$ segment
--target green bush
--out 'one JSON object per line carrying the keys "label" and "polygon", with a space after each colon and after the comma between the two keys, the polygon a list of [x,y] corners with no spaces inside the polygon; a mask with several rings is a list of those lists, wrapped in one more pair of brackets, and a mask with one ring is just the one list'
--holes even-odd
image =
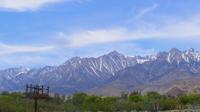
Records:
{"label": "green bush", "polygon": [[[88,95],[84,93],[76,93],[72,96],[68,96],[66,101],[64,97],[57,97],[59,96],[49,98],[48,100],[39,100],[38,103],[39,112],[95,112],[99,111],[104,112],[119,112],[140,111],[150,111],[154,112],[160,110],[173,110],[181,108],[191,108],[195,106],[198,107],[199,104],[200,106],[200,95],[196,94],[184,95],[173,98],[158,94],[158,93],[154,92],[150,92],[145,95],[144,95],[133,93],[130,94],[122,97],[104,97],[92,95]],[[3,92],[0,96],[0,112],[33,112],[34,102],[33,100],[26,98],[25,94],[19,93],[13,93]]]}

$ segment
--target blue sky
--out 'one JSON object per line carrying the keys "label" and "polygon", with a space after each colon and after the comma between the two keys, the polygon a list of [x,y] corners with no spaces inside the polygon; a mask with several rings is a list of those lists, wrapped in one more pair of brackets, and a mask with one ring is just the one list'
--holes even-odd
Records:
{"label": "blue sky", "polygon": [[98,56],[109,52],[115,50],[127,55],[143,55],[154,54],[160,51],[168,51],[170,48],[175,47],[184,50],[191,48],[194,48],[200,52],[200,13],[199,0],[13,0],[0,0],[0,69],[11,67],[25,66],[38,68],[47,65],[58,65],[64,62],[68,59],[75,56],[87,57]]}

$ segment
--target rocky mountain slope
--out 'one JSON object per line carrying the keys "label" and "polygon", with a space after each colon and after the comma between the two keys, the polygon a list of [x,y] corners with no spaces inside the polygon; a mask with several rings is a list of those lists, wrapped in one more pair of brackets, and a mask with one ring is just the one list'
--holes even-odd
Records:
{"label": "rocky mountain slope", "polygon": [[194,86],[191,86],[189,89],[187,86],[187,90],[193,90],[190,88],[196,87],[196,88],[200,87],[198,80],[193,80],[200,78],[200,66],[199,53],[194,51],[193,49],[190,49],[186,51],[182,52],[177,49],[172,49],[168,52],[164,52],[157,54],[156,59],[156,60],[147,62],[142,64],[138,64],[134,66],[126,68],[118,72],[116,72],[115,76],[110,79],[106,84],[102,85],[101,86],[90,91],[88,92],[94,93],[100,95],[120,95],[122,91],[129,91],[138,90],[143,92],[144,93],[148,91],[157,91],[163,93],[167,92],[167,91],[176,86],[182,88],[184,88],[186,84],[184,83],[189,83],[193,81]]}
{"label": "rocky mountain slope", "polygon": [[15,68],[8,69],[0,71],[0,78],[1,84],[0,91],[8,91],[23,90],[24,87],[26,83],[40,84],[47,85],[51,87],[53,92],[58,92],[68,94],[68,93],[72,93],[78,91],[84,91],[92,88],[102,84],[107,80],[114,76],[116,72],[131,66],[148,61],[154,60],[154,57],[149,57],[151,56],[145,57],[128,57],[121,54],[115,51],[114,51],[110,53],[96,58],[85,58],[75,57],[70,59],[63,64],[58,66],[53,67],[51,66],[47,66],[43,68],[37,69]]}
{"label": "rocky mountain slope", "polygon": [[[188,83],[192,81],[196,88],[200,87],[195,79],[200,78],[200,53],[195,51],[194,49],[190,49],[185,51],[181,51],[177,49],[173,48],[168,52],[162,52],[155,55],[140,57],[142,56],[125,56],[115,51],[99,57],[95,58],[85,58],[75,57],[70,59],[64,63],[58,66],[47,66],[43,68],[38,69],[18,68],[12,68],[0,71],[0,91],[23,91],[26,83],[41,84],[50,86],[52,92],[57,92],[65,94],[70,94],[79,91],[88,92],[93,94],[104,95],[120,95],[122,91],[126,91],[141,90],[142,92],[153,91],[158,91],[164,93],[166,93],[172,89],[174,91],[173,87],[184,89],[184,91],[192,90],[193,86],[189,89]],[[193,89],[196,91],[198,89]]]}

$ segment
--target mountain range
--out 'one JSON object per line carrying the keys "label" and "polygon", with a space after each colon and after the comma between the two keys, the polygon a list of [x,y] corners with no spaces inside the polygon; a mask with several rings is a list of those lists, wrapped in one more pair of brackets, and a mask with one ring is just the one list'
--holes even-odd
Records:
{"label": "mountain range", "polygon": [[42,68],[36,69],[32,69],[23,67],[15,68],[11,68],[0,71],[0,91],[24,91],[25,85],[28,83],[37,84],[41,84],[46,86],[50,86],[52,92],[60,93],[65,94],[71,94],[75,92],[86,92],[90,94],[118,96],[123,92],[140,91],[143,93],[150,91],[156,91],[164,94],[175,95],[184,92],[186,93],[191,92],[195,92],[200,93],[200,52],[196,51],[192,48],[184,51],[180,51],[179,49],[173,48],[167,52],[161,52],[154,55],[142,56],[126,56],[115,51],[109,53],[105,55],[94,58],[95,57],[85,58],[75,57],[68,60],[64,63],[58,66],[46,66]]}

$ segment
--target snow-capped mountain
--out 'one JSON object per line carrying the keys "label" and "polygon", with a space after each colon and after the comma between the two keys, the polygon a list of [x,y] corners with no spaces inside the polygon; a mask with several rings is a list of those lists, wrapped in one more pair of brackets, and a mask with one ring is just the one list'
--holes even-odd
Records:
{"label": "snow-capped mountain", "polygon": [[[5,91],[5,90],[9,91],[24,90],[25,83],[42,84],[47,85],[51,87],[52,92],[58,92],[68,94],[78,91],[87,91],[93,88],[97,88],[102,85],[110,83],[117,85],[122,85],[118,83],[121,83],[126,84],[127,81],[130,88],[138,84],[142,84],[140,81],[142,80],[147,82],[159,79],[160,80],[162,76],[167,76],[163,73],[173,72],[175,73],[174,69],[178,67],[182,67],[186,70],[190,70],[191,74],[196,73],[200,73],[200,53],[195,51],[194,49],[190,49],[185,51],[181,51],[173,47],[169,52],[161,52],[155,55],[145,56],[126,56],[115,51],[109,53],[105,55],[94,58],[95,57],[85,58],[75,57],[68,60],[64,63],[58,66],[48,66],[38,69],[31,69],[20,67],[22,68],[12,68],[0,71],[0,91]],[[132,70],[135,72],[128,72]],[[130,77],[126,75],[132,76]],[[113,81],[117,83],[113,83]]]}
{"label": "snow-capped mountain", "polygon": [[[30,69],[28,68],[22,67],[18,67],[20,68],[11,68],[3,70],[0,71],[0,91],[2,90],[6,90],[7,88],[11,88],[12,84],[12,80],[19,76],[22,76],[27,74]],[[8,82],[11,81],[11,83]]]}
{"label": "snow-capped mountain", "polygon": [[20,75],[25,74],[30,70],[29,68],[21,67],[17,68],[11,68],[0,71],[0,76],[1,78],[5,78],[5,80],[10,80]]}
{"label": "snow-capped mountain", "polygon": [[191,48],[185,51],[181,51],[175,48],[173,48],[168,52],[162,52],[157,55],[157,59],[159,57],[161,59],[166,59],[169,63],[173,64],[171,63],[178,63],[176,64],[183,63],[190,63],[195,62],[199,63],[200,61],[200,52],[195,51],[193,48]]}
{"label": "snow-capped mountain", "polygon": [[[122,91],[128,91],[139,90],[143,92],[152,91],[157,91],[162,93],[175,86],[181,86],[179,87],[185,89],[188,89],[183,91],[194,92],[196,93],[196,89],[192,89],[193,87],[198,88],[200,88],[200,86],[197,79],[200,79],[200,63],[199,59],[200,53],[195,51],[194,49],[190,49],[185,51],[181,51],[177,49],[173,48],[168,52],[164,52],[158,53],[155,57],[153,61],[148,61],[142,64],[138,64],[134,66],[126,68],[115,73],[115,76],[113,77],[103,85],[90,91],[92,93],[100,95],[120,95]],[[191,85],[191,81],[193,85],[189,87],[188,85]],[[189,91],[191,90],[195,90],[195,91]]]}
{"label": "snow-capped mountain", "polygon": [[[89,89],[96,86],[100,85],[106,81],[108,79],[114,76],[116,72],[117,72],[128,67],[134,66],[137,64],[141,64],[145,62],[150,61],[155,59],[155,57],[151,56],[142,57],[140,56],[128,57],[130,56],[125,56],[121,54],[116,51],[114,51],[105,55],[97,57],[97,58],[92,57],[90,58],[85,58],[75,57],[70,59],[64,63],[58,66],[53,67],[49,66],[43,67],[45,68],[35,69],[26,69],[20,68],[19,70],[13,69],[9,69],[1,71],[0,74],[1,78],[6,76],[6,80],[1,85],[5,87],[9,86],[8,90],[13,90],[13,88],[22,89],[25,84],[28,83],[40,84],[49,85],[57,92],[70,93],[75,91],[79,91]],[[0,91],[3,91],[3,89],[0,89]],[[3,88],[6,90],[7,90],[7,88]],[[58,87],[58,90],[55,88]]]}

